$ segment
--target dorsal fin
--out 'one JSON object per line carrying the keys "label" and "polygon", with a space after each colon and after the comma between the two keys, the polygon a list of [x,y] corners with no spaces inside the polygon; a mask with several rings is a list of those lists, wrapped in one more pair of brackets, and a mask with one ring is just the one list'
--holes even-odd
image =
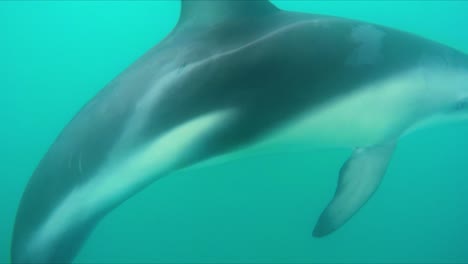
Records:
{"label": "dorsal fin", "polygon": [[239,19],[264,15],[279,10],[268,0],[181,0],[181,13],[178,25],[184,25],[188,24],[197,25],[212,25],[231,19]]}

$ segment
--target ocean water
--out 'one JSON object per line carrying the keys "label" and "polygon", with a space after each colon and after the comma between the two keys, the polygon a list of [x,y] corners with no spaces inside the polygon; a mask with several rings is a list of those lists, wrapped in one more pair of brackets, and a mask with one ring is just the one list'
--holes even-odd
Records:
{"label": "ocean water", "polygon": [[[102,221],[76,258],[78,263],[296,263],[468,263],[468,122],[445,125],[411,134],[400,141],[382,185],[374,196],[352,220],[331,236],[320,239],[311,237],[313,227],[321,211],[333,194],[339,169],[351,151],[332,149],[276,153],[239,160],[200,170],[178,172],[157,182],[125,203]],[[180,5],[179,1],[57,1],[33,2],[1,1],[0,6],[0,172],[0,263],[8,262],[11,236],[16,210],[24,188],[36,165],[64,126],[82,106],[106,84],[170,31],[178,19]],[[468,1],[273,1],[278,7],[289,10],[336,15],[382,24],[418,34],[468,52]]]}

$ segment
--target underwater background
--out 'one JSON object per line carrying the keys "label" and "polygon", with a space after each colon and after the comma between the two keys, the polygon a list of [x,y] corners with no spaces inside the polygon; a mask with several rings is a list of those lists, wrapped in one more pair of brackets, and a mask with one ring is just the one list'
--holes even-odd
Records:
{"label": "underwater background", "polygon": [[[284,150],[267,155],[252,157],[198,170],[178,172],[157,182],[122,205],[105,218],[92,234],[74,262],[81,263],[131,263],[140,262],[185,263],[396,263],[468,263],[468,119],[466,123],[450,124],[413,133],[401,140],[382,185],[374,196],[352,220],[331,236],[319,239],[311,237],[314,224],[334,192],[339,169],[350,153],[347,149],[324,149],[297,151]],[[180,1],[49,1],[42,2],[0,1],[0,263],[8,263],[11,236],[16,210],[27,181],[38,163],[61,130],[83,105],[113,78],[169,33],[178,20]],[[272,1],[281,9],[335,15],[372,22],[412,32],[443,43],[468,53],[468,1]]]}

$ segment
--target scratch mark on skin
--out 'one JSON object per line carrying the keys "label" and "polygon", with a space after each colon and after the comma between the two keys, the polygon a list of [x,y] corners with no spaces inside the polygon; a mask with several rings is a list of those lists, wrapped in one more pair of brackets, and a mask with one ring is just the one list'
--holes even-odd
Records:
{"label": "scratch mark on skin", "polygon": [[78,167],[80,175],[81,175],[83,171],[82,166],[82,152],[80,152],[78,162]]}
{"label": "scratch mark on skin", "polygon": [[70,156],[68,160],[68,168],[71,169],[72,167],[73,153],[70,153]]}

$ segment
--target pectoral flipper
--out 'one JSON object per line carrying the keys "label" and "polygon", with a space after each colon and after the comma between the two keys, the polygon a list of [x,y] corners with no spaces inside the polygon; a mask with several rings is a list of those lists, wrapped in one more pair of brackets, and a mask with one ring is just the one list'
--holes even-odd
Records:
{"label": "pectoral flipper", "polygon": [[345,162],[340,171],[338,185],[334,197],[327,207],[322,213],[312,234],[317,237],[322,237],[336,230],[350,219],[368,200],[377,189],[386,171],[396,144],[395,142],[356,149],[348,160]]}

